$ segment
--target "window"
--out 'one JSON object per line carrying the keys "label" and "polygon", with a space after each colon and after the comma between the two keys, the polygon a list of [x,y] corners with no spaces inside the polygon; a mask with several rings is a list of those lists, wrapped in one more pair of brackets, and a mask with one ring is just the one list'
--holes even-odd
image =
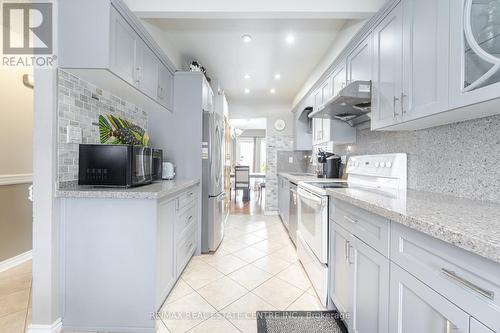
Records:
{"label": "window", "polygon": [[255,158],[254,154],[255,150],[255,142],[254,138],[238,138],[237,149],[237,164],[244,166],[250,166],[250,172],[253,173],[254,171],[254,164]]}

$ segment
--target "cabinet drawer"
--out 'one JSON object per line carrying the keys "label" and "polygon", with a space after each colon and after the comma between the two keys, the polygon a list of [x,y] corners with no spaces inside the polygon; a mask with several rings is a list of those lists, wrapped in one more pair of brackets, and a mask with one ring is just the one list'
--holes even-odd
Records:
{"label": "cabinet drawer", "polygon": [[195,202],[192,203],[182,209],[179,213],[175,222],[175,234],[178,239],[184,234],[187,229],[193,225],[196,225],[197,219],[197,206]]}
{"label": "cabinet drawer", "polygon": [[351,233],[372,247],[383,255],[387,257],[389,256],[389,235],[390,233],[388,220],[377,215],[368,212],[339,200],[330,200],[330,206],[329,213],[331,219],[346,229]]}
{"label": "cabinet drawer", "polygon": [[181,276],[180,275],[194,252],[196,247],[196,240],[195,242],[196,235],[195,230],[195,226],[193,223],[186,231],[183,236],[178,242],[176,248],[176,260],[177,276]]}
{"label": "cabinet drawer", "polygon": [[415,231],[392,221],[391,228],[391,259],[396,263],[438,292],[481,322],[495,331],[500,332],[500,264],[493,262],[452,245],[419,232]]}
{"label": "cabinet drawer", "polygon": [[182,194],[178,197],[178,201],[177,208],[179,210],[185,207],[193,202],[197,199],[197,195],[196,188],[194,188]]}

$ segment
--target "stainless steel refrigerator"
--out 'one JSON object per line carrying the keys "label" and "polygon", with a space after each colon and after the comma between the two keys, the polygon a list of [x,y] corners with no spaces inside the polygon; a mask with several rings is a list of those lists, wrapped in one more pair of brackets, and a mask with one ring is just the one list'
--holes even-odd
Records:
{"label": "stainless steel refrigerator", "polygon": [[202,154],[203,165],[202,184],[202,252],[215,251],[221,243],[224,233],[224,225],[228,213],[225,208],[224,175],[224,119],[222,115],[212,112],[203,111],[203,131]]}

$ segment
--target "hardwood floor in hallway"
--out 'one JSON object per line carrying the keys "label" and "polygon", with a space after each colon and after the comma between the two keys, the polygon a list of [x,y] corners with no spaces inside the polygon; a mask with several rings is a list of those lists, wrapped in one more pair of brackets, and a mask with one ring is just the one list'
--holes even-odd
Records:
{"label": "hardwood floor in hallway", "polygon": [[306,274],[297,258],[296,250],[278,216],[239,214],[231,214],[227,221],[224,240],[216,252],[193,257],[160,311],[159,333],[178,332],[257,332],[256,311],[261,310],[324,310],[317,297]]}
{"label": "hardwood floor in hallway", "polygon": [[243,201],[243,194],[241,190],[236,193],[233,190],[231,197],[231,205],[230,214],[239,215],[237,214],[252,215],[260,215],[264,214],[265,200],[265,189],[260,194],[256,191],[252,190],[250,192],[250,201]]}

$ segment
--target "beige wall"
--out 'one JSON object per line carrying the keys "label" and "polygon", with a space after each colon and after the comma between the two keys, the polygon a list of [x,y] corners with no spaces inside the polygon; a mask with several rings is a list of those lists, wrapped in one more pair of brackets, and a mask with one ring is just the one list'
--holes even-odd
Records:
{"label": "beige wall", "polygon": [[0,262],[16,256],[32,249],[32,203],[27,199],[27,195],[29,184],[22,184],[18,185],[8,185],[0,186]]}
{"label": "beige wall", "polygon": [[[33,115],[33,90],[23,85],[22,78],[23,74],[32,72],[30,68],[0,68],[0,89],[1,93],[0,104],[0,180],[7,175],[32,174],[32,147]],[[13,185],[0,185],[0,262],[30,250],[32,246],[32,204],[28,199],[28,188],[30,184],[15,184]]]}
{"label": "beige wall", "polygon": [[12,69],[0,67],[0,89],[1,93],[0,104],[0,175],[27,174],[32,173],[32,148],[33,104],[33,90],[24,86],[22,80],[23,73],[31,73],[31,69],[27,68],[18,68]]}

